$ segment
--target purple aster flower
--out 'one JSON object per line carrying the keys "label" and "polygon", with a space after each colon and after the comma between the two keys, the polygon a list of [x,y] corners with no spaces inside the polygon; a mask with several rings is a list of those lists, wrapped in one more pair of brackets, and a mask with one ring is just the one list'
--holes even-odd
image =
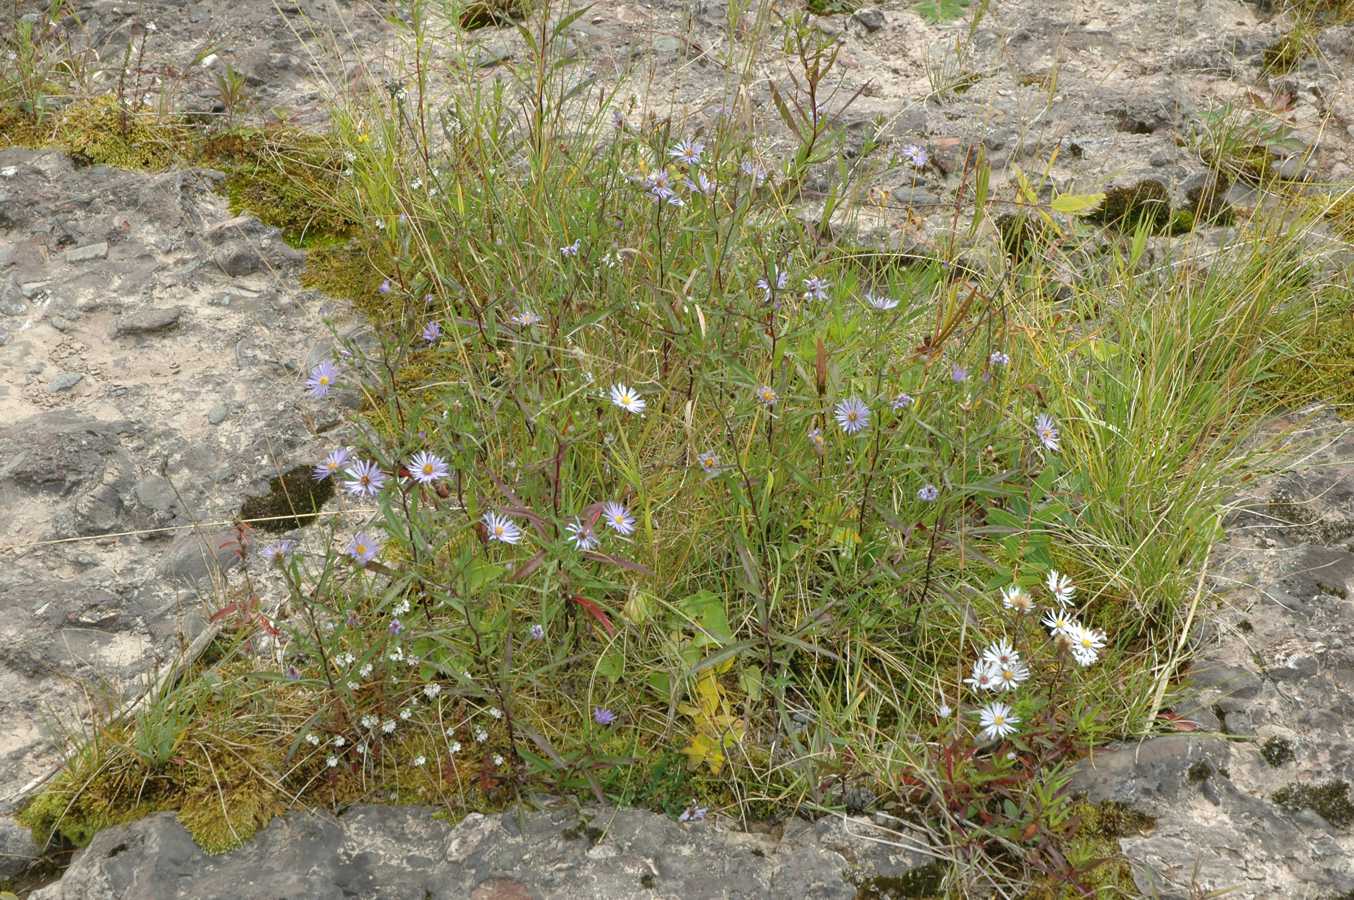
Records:
{"label": "purple aster flower", "polygon": [[319,398],[327,397],[340,372],[331,360],[325,360],[316,365],[311,371],[305,383],[308,392],[312,397]]}
{"label": "purple aster flower", "polygon": [[869,423],[870,411],[869,407],[861,400],[853,397],[842,401],[836,405],[834,412],[836,420],[843,431],[849,435],[855,435],[866,429]]}
{"label": "purple aster flower", "polygon": [[574,257],[579,254],[581,243],[581,239],[576,239],[573,243],[560,248],[560,253],[566,257]]}
{"label": "purple aster flower", "polygon": [[1060,435],[1054,419],[1047,414],[1041,413],[1036,418],[1035,429],[1040,441],[1046,449],[1055,452],[1060,450]]}
{"label": "purple aster flower", "polygon": [[378,292],[383,295],[390,293],[392,286],[390,281],[387,279],[382,281],[378,289]]}
{"label": "purple aster flower", "polygon": [[993,366],[1005,366],[1009,364],[1010,359],[1007,354],[999,350],[992,352],[989,357],[989,363]]}
{"label": "purple aster flower", "polygon": [[593,713],[594,720],[598,725],[608,726],[615,722],[616,718],[616,714],[610,709],[603,707],[595,707]]}
{"label": "purple aster flower", "polygon": [[670,149],[668,155],[682,164],[689,166],[697,166],[700,162],[704,147],[703,143],[690,140],[683,140]]}
{"label": "purple aster flower", "polygon": [[917,495],[918,499],[928,503],[937,500],[939,492],[937,488],[932,484],[928,483],[918,490]]}
{"label": "purple aster flower", "polygon": [[900,394],[892,401],[892,408],[897,412],[912,406],[915,401],[913,397],[905,392]]}
{"label": "purple aster flower", "polygon": [[330,452],[322,463],[316,466],[312,472],[315,481],[322,481],[341,470],[344,465],[349,461],[349,451],[345,448],[339,448]]}
{"label": "purple aster flower", "polygon": [[967,369],[957,364],[951,366],[950,374],[951,380],[956,383],[962,383],[968,379],[968,373]]}
{"label": "purple aster flower", "polygon": [[529,635],[531,639],[536,641],[543,640],[545,636],[545,630],[541,624],[537,623],[532,625],[529,630]]}
{"label": "purple aster flower", "polygon": [[878,295],[868,291],[865,296],[866,303],[873,308],[879,311],[888,311],[896,308],[899,304],[899,300],[895,298],[884,295]]}
{"label": "purple aster flower", "polygon": [[271,564],[279,560],[290,558],[296,547],[296,541],[291,539],[282,539],[268,544],[259,552],[264,561]]}
{"label": "purple aster flower", "polygon": [[635,531],[635,519],[624,505],[615,501],[607,501],[603,507],[603,518],[607,525],[620,534],[628,536]]}
{"label": "purple aster flower", "polygon": [[379,539],[371,536],[364,532],[358,532],[353,538],[347,548],[346,553],[359,563],[364,565],[374,559],[381,549],[381,543]]}
{"label": "purple aster flower", "polygon": [[344,486],[347,491],[354,496],[367,496],[374,497],[378,494],[386,479],[385,475],[374,462],[359,460],[346,471],[347,479]]}
{"label": "purple aster flower", "polygon": [[719,456],[712,451],[705,451],[698,455],[697,462],[699,466],[707,478],[713,478],[719,475],[721,471]]}
{"label": "purple aster flower", "polygon": [[567,524],[565,528],[569,539],[579,551],[589,551],[594,549],[599,545],[599,541],[593,528],[585,524],[577,518],[572,522]]}
{"label": "purple aster flower", "polygon": [[447,477],[449,473],[448,465],[445,460],[431,453],[424,451],[416,454],[411,458],[408,468],[413,479],[421,484],[429,484],[438,479]]}
{"label": "purple aster flower", "polygon": [[740,166],[741,172],[751,178],[755,186],[761,186],[765,181],[767,177],[767,170],[761,165],[750,160],[744,160]]}
{"label": "purple aster flower", "polygon": [[703,822],[708,812],[708,807],[699,806],[694,800],[679,816],[679,822]]}
{"label": "purple aster flower", "polygon": [[427,323],[422,331],[422,339],[429,344],[435,343],[441,337],[441,329],[440,322],[436,320],[432,320]]}
{"label": "purple aster flower", "polygon": [[803,280],[803,285],[805,289],[803,296],[805,300],[814,301],[825,301],[828,297],[829,282],[816,276],[812,276]]}
{"label": "purple aster flower", "polygon": [[692,182],[689,178],[684,182],[689,190],[703,195],[709,197],[714,195],[717,189],[717,184],[703,172],[697,174],[697,182]]}
{"label": "purple aster flower", "polygon": [[910,144],[902,148],[901,154],[916,168],[920,169],[926,166],[929,159],[928,153],[924,147],[914,144]]}
{"label": "purple aster flower", "polygon": [[392,635],[397,636],[403,631],[403,626],[398,618],[392,618],[388,631]]}

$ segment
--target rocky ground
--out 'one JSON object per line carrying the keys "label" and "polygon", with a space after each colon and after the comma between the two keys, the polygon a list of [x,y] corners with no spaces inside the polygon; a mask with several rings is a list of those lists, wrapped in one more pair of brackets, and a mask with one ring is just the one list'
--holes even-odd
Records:
{"label": "rocky ground", "polygon": [[[79,167],[58,153],[0,150],[0,522],[0,720],[0,878],[18,869],[34,850],[7,818],[24,788],[49,771],[88,704],[115,706],[196,633],[216,596],[214,573],[234,563],[228,521],[275,476],[337,442],[337,420],[297,401],[302,370],[330,340],[325,320],[344,311],[298,284],[301,257],[253,219],[231,218],[209,172],[138,173]],[[826,107],[858,143],[879,128],[891,154],[913,142],[929,150],[927,166],[890,175],[875,224],[900,243],[938,235],[977,147],[993,161],[998,196],[1018,166],[1060,192],[1155,181],[1175,208],[1199,209],[1203,164],[1191,143],[1222,102],[1283,126],[1267,153],[1287,175],[1346,182],[1354,172],[1354,26],[1319,28],[1312,54],[1287,75],[1266,74],[1265,57],[1289,22],[1249,2],[1210,0],[1166,6],[1141,0],[1014,0],[994,4],[971,33],[964,19],[935,25],[899,1],[815,21],[840,42],[840,81]],[[1248,497],[1216,555],[1212,586],[1226,605],[1204,616],[1188,732],[1098,754],[1079,778],[1093,797],[1118,799],[1155,817],[1154,829],[1121,841],[1144,891],[1186,897],[1193,888],[1232,889],[1235,897],[1335,897],[1354,890],[1352,727],[1354,689],[1354,445],[1336,420],[1307,427],[1321,449]],[[478,819],[453,831],[402,811],[359,811],[335,820],[291,817],[238,854],[205,863],[165,815],[101,836],[50,896],[131,896],[140,860],[196,897],[288,853],[324,859],[333,896],[378,875],[411,889],[431,878],[462,878],[460,896],[562,896],[567,877],[596,877],[600,897],[653,874],[653,896],[697,895],[715,874],[681,859],[711,859],[713,841],[753,843],[745,861],[721,875],[734,897],[797,880],[798,846],[620,816],[627,829],[656,828],[673,847],[610,833],[603,842],[562,840],[563,819]],[[123,90],[182,112],[323,125],[325,99],[336,86],[402,71],[404,50],[386,7],[330,2],[73,0],[69,44],[108,72],[133,59]],[[639,106],[693,122],[732,103],[766,127],[768,154],[790,149],[771,112],[771,85],[792,89],[785,59],[756,53],[739,98],[723,89],[742,36],[727,27],[727,2],[596,3],[566,34],[582,72],[608,84],[623,75]],[[462,57],[492,79],[526,52],[512,28],[485,28],[434,52],[435,67]],[[838,852],[811,848],[822,896],[848,896]],[[469,828],[514,834],[501,860],[494,841],[456,856]],[[416,830],[426,852],[390,855],[381,829]],[[240,103],[222,99],[231,72],[241,75]],[[1240,208],[1257,200],[1237,187],[1219,192]],[[90,85],[115,90],[116,75],[105,74]]]}
{"label": "rocky ground", "polygon": [[[249,496],[265,495],[275,474],[317,459],[340,425],[336,412],[298,402],[307,350],[329,344],[326,317],[345,312],[296,283],[302,257],[254,219],[232,217],[213,190],[214,173],[190,170],[151,174],[74,166],[62,153],[0,150],[0,390],[0,516],[7,525],[0,546],[0,827],[0,837],[22,843],[7,818],[25,786],[51,770],[89,707],[109,709],[144,685],[147,674],[176,655],[221,602],[217,575],[238,562],[232,522]],[[0,875],[15,865],[0,858]]]}
{"label": "rocky ground", "polygon": [[295,814],[276,820],[247,847],[219,858],[205,855],[169,813],[99,835],[59,883],[32,894],[34,900],[121,900],[128,897],[182,898],[233,897],[241,899],[362,897],[463,900],[564,900],[568,898],[761,898],[765,897],[854,898],[909,885],[925,890],[938,878],[930,859],[895,843],[896,835],[859,818],[827,818],[813,824],[794,821],[775,835],[724,831],[711,822],[680,823],[645,811],[594,808],[468,817],[453,828],[420,808],[356,807],[338,817]]}

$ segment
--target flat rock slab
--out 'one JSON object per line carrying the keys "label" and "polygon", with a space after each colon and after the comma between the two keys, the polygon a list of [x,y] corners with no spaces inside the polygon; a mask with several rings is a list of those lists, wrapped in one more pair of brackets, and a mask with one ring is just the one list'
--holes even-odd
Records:
{"label": "flat rock slab", "polygon": [[1230,898],[1317,900],[1354,895],[1354,723],[1354,434],[1349,423],[1325,417],[1296,434],[1295,446],[1314,446],[1295,467],[1253,486],[1232,517],[1227,540],[1215,550],[1211,585],[1223,602],[1220,609],[1206,609],[1186,692],[1175,710],[1201,729],[1100,751],[1081,766],[1072,785],[1094,799],[1120,802],[1156,819],[1153,829],[1120,839],[1139,888],[1148,896],[1186,900],[1214,890]]}
{"label": "flat rock slab", "polygon": [[861,885],[875,878],[898,878],[927,864],[930,860],[894,844],[895,835],[859,818],[828,818],[812,823],[792,819],[780,838],[722,830],[711,822],[683,824],[646,811],[591,808],[471,816],[454,826],[435,819],[428,808],[359,806],[337,816],[294,813],[274,821],[243,848],[217,857],[204,854],[169,812],[102,832],[76,858],[61,880],[31,895],[34,900],[122,900],[133,897],[193,900],[321,900],[376,896],[388,900],[555,900],[641,898],[857,898]]}
{"label": "flat rock slab", "polygon": [[[57,765],[66,735],[79,735],[79,720],[91,696],[116,703],[143,684],[144,672],[169,660],[202,623],[214,571],[236,563],[229,542],[244,497],[262,493],[277,472],[320,458],[338,434],[320,434],[340,422],[338,406],[303,399],[305,356],[332,343],[326,318],[345,319],[346,307],[297,285],[303,257],[254,220],[234,219],[213,189],[219,175],[204,171],[144,173],[75,165],[59,152],[0,150],[0,193],[23,202],[0,204],[0,295],[14,300],[0,312],[0,466],[0,777],[0,827],[23,787]],[[226,275],[212,260],[220,251],[247,253],[264,264],[245,276]],[[237,301],[216,302],[229,291]]]}

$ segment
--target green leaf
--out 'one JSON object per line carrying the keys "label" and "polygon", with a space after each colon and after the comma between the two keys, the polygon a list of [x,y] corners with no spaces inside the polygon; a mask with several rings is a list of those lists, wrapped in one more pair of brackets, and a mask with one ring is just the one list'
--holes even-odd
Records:
{"label": "green leaf", "polygon": [[[697,623],[714,643],[725,645],[732,642],[733,636],[727,618],[722,598],[710,591],[701,591],[680,600],[678,606],[684,613]],[[701,643],[702,636],[697,637],[697,644]]]}
{"label": "green leaf", "polygon": [[481,559],[477,559],[470,562],[464,571],[465,587],[466,594],[472,595],[501,578],[506,570],[503,566]]}
{"label": "green leaf", "polygon": [[930,24],[938,24],[964,17],[971,0],[925,0],[912,8],[916,13]]}
{"label": "green leaf", "polygon": [[613,682],[618,681],[624,672],[624,656],[616,645],[612,643],[599,659],[596,668],[598,674]]}
{"label": "green leaf", "polygon": [[1070,215],[1086,215],[1098,208],[1105,198],[1104,193],[1096,193],[1092,194],[1064,194],[1054,197],[1049,205],[1053,211]]}

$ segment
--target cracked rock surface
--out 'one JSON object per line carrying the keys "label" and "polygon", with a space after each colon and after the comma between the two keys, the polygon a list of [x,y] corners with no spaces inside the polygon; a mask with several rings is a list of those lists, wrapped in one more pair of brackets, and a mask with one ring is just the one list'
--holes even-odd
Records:
{"label": "cracked rock surface", "polygon": [[[0,518],[7,525],[0,539],[0,780],[1,877],[25,857],[6,820],[22,787],[52,769],[92,696],[107,695],[115,705],[200,629],[214,574],[238,561],[228,546],[241,502],[281,469],[315,459],[339,422],[337,410],[300,402],[305,348],[326,346],[330,300],[297,286],[301,256],[254,219],[232,217],[211,189],[218,175],[204,170],[151,174],[75,166],[59,152],[0,150],[0,292],[7,298],[0,324]],[[253,259],[249,272],[232,275],[216,262],[224,251]]]}

